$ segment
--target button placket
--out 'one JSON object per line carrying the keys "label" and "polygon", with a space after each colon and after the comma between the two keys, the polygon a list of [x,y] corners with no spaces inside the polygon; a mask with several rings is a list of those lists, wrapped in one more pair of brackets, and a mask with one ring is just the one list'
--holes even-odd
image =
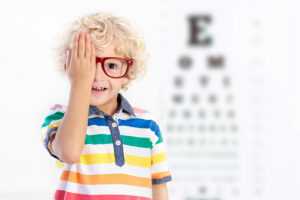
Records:
{"label": "button placket", "polygon": [[116,165],[120,166],[120,167],[124,165],[125,161],[124,157],[123,146],[121,140],[121,136],[119,130],[119,129],[116,122],[111,117],[107,119],[108,124],[110,129],[112,138],[114,150],[115,160]]}

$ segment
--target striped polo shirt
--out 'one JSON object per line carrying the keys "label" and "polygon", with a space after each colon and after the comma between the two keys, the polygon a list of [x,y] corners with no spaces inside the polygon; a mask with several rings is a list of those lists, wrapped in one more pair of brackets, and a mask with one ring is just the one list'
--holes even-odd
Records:
{"label": "striped polo shirt", "polygon": [[158,123],[154,115],[147,111],[137,108],[133,108],[120,92],[117,99],[119,107],[117,112],[112,116],[105,113],[95,106],[89,105],[88,124],[85,141],[82,154],[78,162],[74,164],[65,163],[53,154],[50,141],[51,134],[55,134],[67,109],[67,106],[56,104],[51,107],[43,118],[42,131],[42,141],[45,148],[54,159],[55,165],[58,171],[59,179],[59,183],[54,195],[55,200],[112,200],[148,200],[152,199],[152,184],[158,184],[168,182],[172,180],[167,161],[164,143],[161,131]]}

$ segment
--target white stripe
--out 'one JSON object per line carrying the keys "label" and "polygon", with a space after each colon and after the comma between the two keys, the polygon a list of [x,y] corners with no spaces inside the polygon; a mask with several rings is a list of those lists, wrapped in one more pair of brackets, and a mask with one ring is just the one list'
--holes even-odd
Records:
{"label": "white stripe", "polygon": [[157,144],[152,148],[151,153],[153,155],[155,155],[159,153],[165,152],[165,149],[164,142],[160,142],[162,143]]}
{"label": "white stripe", "polygon": [[164,172],[169,170],[169,169],[168,165],[166,161],[158,163],[157,163],[153,165],[152,165],[151,169],[151,173]]}
{"label": "white stripe", "polygon": [[83,150],[82,155],[96,153],[114,153],[113,144],[100,144],[96,145],[92,144],[85,144]]}
{"label": "white stripe", "polygon": [[[82,155],[96,153],[114,153],[114,151],[113,144],[101,144],[97,145],[89,144],[85,144],[83,150]],[[124,153],[131,155],[150,158],[151,157],[151,153],[149,148],[134,147],[132,146],[127,145],[123,145],[123,149]]]}
{"label": "white stripe", "polygon": [[54,110],[50,109],[55,106],[53,104],[47,111],[46,116],[45,114],[46,117],[53,114],[57,112],[62,112],[62,113],[66,112],[66,106],[62,105],[64,107],[60,108],[58,107]]}
{"label": "white stripe", "polygon": [[85,165],[78,163],[74,164],[66,164],[63,168],[63,170],[66,170],[88,175],[105,174],[110,174],[121,173],[139,177],[147,178],[151,178],[151,168],[147,168],[134,166],[126,164],[126,163],[121,167],[117,166],[115,163],[103,164],[95,164]]}
{"label": "white stripe", "polygon": [[151,131],[150,132],[150,139],[152,143],[152,147],[154,147],[156,142],[157,142],[159,138],[155,135],[155,132]]}
{"label": "white stripe", "polygon": [[108,126],[101,126],[95,125],[91,125],[87,127],[87,135],[91,135],[104,134],[109,134],[110,136],[110,130]]}
{"label": "white stripe", "polygon": [[97,185],[87,185],[79,184],[71,182],[64,181],[60,181],[58,188],[60,190],[64,190],[68,192],[84,194],[95,195],[101,195],[105,194],[109,195],[113,194],[114,195],[130,195],[144,197],[152,198],[152,189],[150,188],[141,187],[126,185],[117,184]]}
{"label": "white stripe", "polygon": [[[139,128],[127,126],[120,125],[122,126],[119,126],[119,130],[121,135],[131,136],[136,137],[149,138],[149,136],[152,131],[148,128]],[[110,132],[110,130],[108,126],[103,126],[93,125],[89,125],[87,129],[87,134],[89,135],[106,134],[111,135]]]}
{"label": "white stripe", "polygon": [[127,145],[123,145],[124,151],[126,153],[132,155],[144,157],[150,158],[151,156],[151,150],[148,148],[135,147]]}
{"label": "white stripe", "polygon": [[131,136],[136,137],[145,138],[149,138],[150,132],[153,132],[148,128],[141,128],[126,126],[121,125],[120,127],[119,125],[119,128],[121,135]]}
{"label": "white stripe", "polygon": [[[169,169],[167,162],[167,159],[166,157],[166,161],[160,162],[153,165],[152,165],[151,169],[152,167],[152,173],[168,171]],[[153,156],[159,153],[166,153],[165,151],[165,147],[163,142],[158,144],[157,144],[153,147],[151,152],[152,156]],[[167,154],[166,156],[167,158]]]}
{"label": "white stripe", "polygon": [[123,112],[125,111],[121,112],[118,114],[118,119],[126,120],[134,118],[134,116],[131,117],[130,114],[126,113]]}

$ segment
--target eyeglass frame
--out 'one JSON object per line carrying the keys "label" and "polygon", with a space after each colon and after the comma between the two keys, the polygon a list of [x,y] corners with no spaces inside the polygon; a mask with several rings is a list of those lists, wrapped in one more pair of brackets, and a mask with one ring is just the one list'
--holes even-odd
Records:
{"label": "eyeglass frame", "polygon": [[[107,76],[111,78],[122,78],[126,76],[129,70],[130,66],[132,66],[133,62],[133,60],[132,59],[128,59],[119,57],[96,57],[96,66],[100,61],[102,69]],[[105,60],[110,59],[112,58],[125,60],[127,63],[127,67],[126,71],[124,75],[120,77],[115,77],[111,76],[106,72],[104,64]]]}

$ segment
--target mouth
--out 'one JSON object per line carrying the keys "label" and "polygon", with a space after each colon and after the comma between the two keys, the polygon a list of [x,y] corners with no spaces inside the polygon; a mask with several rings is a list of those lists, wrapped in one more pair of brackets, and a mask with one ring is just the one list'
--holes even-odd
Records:
{"label": "mouth", "polygon": [[107,90],[107,88],[103,87],[92,87],[92,91],[95,93],[99,93],[103,92]]}

